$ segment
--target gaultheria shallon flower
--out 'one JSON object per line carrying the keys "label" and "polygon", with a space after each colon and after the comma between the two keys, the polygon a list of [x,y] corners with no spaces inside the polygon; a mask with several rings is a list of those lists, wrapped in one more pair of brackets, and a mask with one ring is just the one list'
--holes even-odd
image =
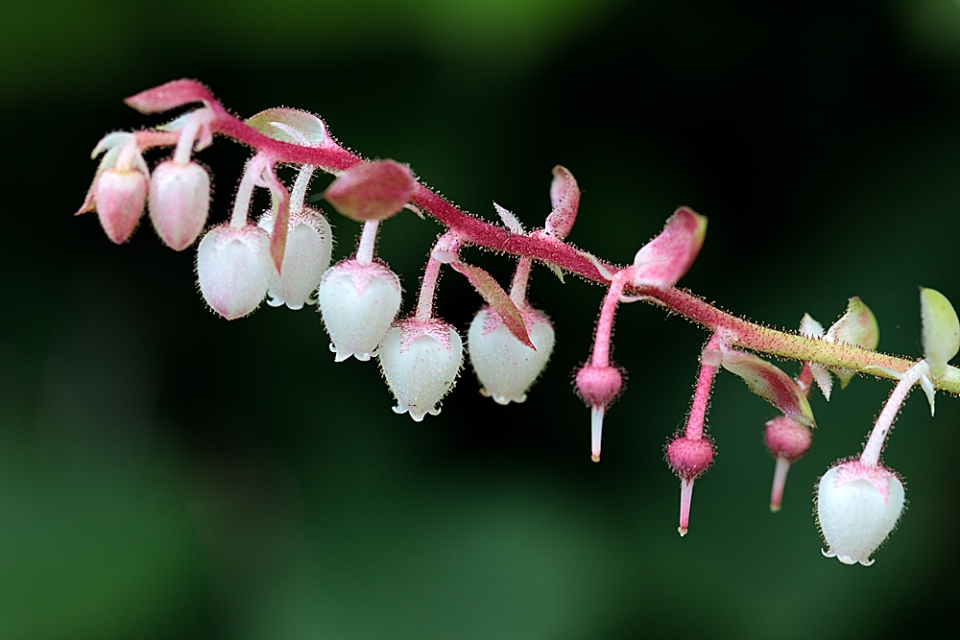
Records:
{"label": "gaultheria shallon flower", "polygon": [[803,456],[810,447],[812,442],[812,432],[810,428],[800,424],[784,416],[781,416],[767,422],[765,426],[765,442],[770,452],[776,459],[775,473],[771,493],[770,510],[775,513],[781,509],[783,492],[787,475],[791,464]]}
{"label": "gaultheria shallon flower", "polygon": [[[326,270],[329,266],[332,252],[333,238],[330,224],[322,214],[314,209],[308,207],[298,212],[290,212],[288,222],[288,233],[282,266],[280,274],[272,272],[267,292],[269,305],[276,307],[285,304],[291,309],[298,310],[306,303],[314,303],[310,298],[316,291]],[[258,225],[268,233],[272,234],[275,220],[272,211],[268,211],[258,220]]]}
{"label": "gaultheria shallon flower", "polygon": [[870,555],[880,546],[893,530],[904,508],[904,489],[898,475],[883,466],[869,466],[857,460],[847,460],[834,466],[821,478],[817,488],[816,507],[818,525],[828,548],[822,552],[828,557],[837,557],[842,563],[851,564],[871,565]]}
{"label": "gaultheria shallon flower", "polygon": [[121,244],[127,240],[133,232],[141,218],[148,189],[148,178],[138,169],[122,170],[112,168],[103,171],[97,180],[95,188],[95,204],[98,217],[105,232],[114,243]]}
{"label": "gaultheria shallon flower", "polygon": [[601,448],[603,418],[607,409],[616,399],[622,391],[622,374],[619,368],[611,365],[602,365],[586,364],[576,374],[575,383],[577,391],[582,400],[591,408],[591,457],[594,462],[598,462],[600,458]]}
{"label": "gaultheria shallon flower", "polygon": [[453,388],[463,360],[462,341],[454,326],[436,319],[423,321],[410,319],[396,323],[384,336],[378,355],[382,372],[397,402],[393,409],[397,414],[407,413],[417,422],[421,422],[426,414],[437,415],[441,412],[439,403]]}
{"label": "gaultheria shallon flower", "polygon": [[342,362],[352,356],[361,361],[366,361],[377,352],[377,348],[398,313],[401,303],[401,287],[398,277],[386,266],[378,262],[361,263],[354,259],[347,259],[326,270],[318,290],[319,307],[324,325],[331,339],[330,350],[335,353],[335,361]]}
{"label": "gaultheria shallon flower", "polygon": [[200,290],[205,300],[215,311],[229,320],[244,316],[255,310],[265,296],[271,275],[276,273],[269,251],[269,235],[262,229],[250,223],[240,228],[225,224],[210,229],[200,241],[197,257],[197,271]]}
{"label": "gaultheria shallon flower", "polygon": [[481,392],[503,406],[513,401],[520,403],[526,401],[526,392],[543,370],[553,350],[555,334],[549,319],[541,312],[527,305],[520,310],[528,335],[536,351],[518,341],[504,324],[500,315],[489,307],[482,308],[472,320],[468,333],[468,350],[471,363],[482,386]]}
{"label": "gaultheria shallon flower", "polygon": [[156,231],[166,245],[178,251],[182,250],[194,242],[204,227],[208,214],[210,194],[210,179],[206,169],[195,162],[179,163],[173,160],[161,162],[154,170],[151,177],[149,195],[149,208],[150,218]]}

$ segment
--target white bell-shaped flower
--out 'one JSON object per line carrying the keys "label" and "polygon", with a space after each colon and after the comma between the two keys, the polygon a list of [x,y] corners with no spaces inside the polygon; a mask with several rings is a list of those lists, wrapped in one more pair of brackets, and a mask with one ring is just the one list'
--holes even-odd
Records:
{"label": "white bell-shaped flower", "polygon": [[264,298],[271,275],[276,273],[269,251],[269,237],[263,229],[251,224],[239,228],[226,224],[211,228],[204,236],[199,244],[196,265],[200,290],[205,300],[215,311],[229,320],[235,319],[251,313]]}
{"label": "white bell-shaped flower", "polygon": [[534,350],[521,343],[504,324],[500,315],[489,307],[482,308],[472,320],[468,333],[468,350],[472,366],[481,384],[481,393],[492,398],[501,405],[525,401],[527,391],[543,370],[552,353],[555,339],[554,329],[546,315],[527,305],[520,311]]}
{"label": "white bell-shaped flower", "polygon": [[426,414],[436,415],[440,413],[440,402],[454,387],[463,359],[463,347],[461,338],[453,326],[437,319],[422,321],[412,319],[402,321],[391,327],[384,337],[378,355],[382,372],[397,402],[393,409],[397,414],[407,413],[417,422],[421,422]]}
{"label": "white bell-shaped flower", "polygon": [[[318,211],[309,207],[297,212],[290,211],[286,246],[280,274],[274,272],[271,276],[267,293],[267,302],[270,306],[277,307],[285,304],[290,309],[297,310],[308,304],[316,303],[311,297],[316,291],[324,273],[330,265],[333,242],[331,227],[326,218]],[[271,210],[260,217],[258,225],[272,236],[275,218]]]}
{"label": "white bell-shaped flower", "polygon": [[335,353],[335,361],[342,362],[352,356],[361,361],[366,361],[377,352],[377,348],[398,313],[401,303],[401,287],[398,277],[385,265],[374,262],[363,264],[353,258],[341,262],[326,270],[318,290],[318,300],[323,322],[331,339],[330,350]]}
{"label": "white bell-shaped flower", "polygon": [[161,162],[151,174],[148,203],[150,219],[155,229],[165,244],[177,251],[182,250],[194,242],[204,227],[208,216],[210,193],[210,178],[205,168],[195,162],[179,163],[173,160]]}
{"label": "white bell-shaped flower", "polygon": [[823,553],[828,557],[836,557],[845,564],[859,563],[865,566],[871,565],[870,555],[880,546],[893,530],[904,508],[904,488],[898,476],[892,471],[881,466],[868,466],[857,460],[849,460],[832,467],[820,480],[817,490],[816,509],[819,527],[827,546]]}

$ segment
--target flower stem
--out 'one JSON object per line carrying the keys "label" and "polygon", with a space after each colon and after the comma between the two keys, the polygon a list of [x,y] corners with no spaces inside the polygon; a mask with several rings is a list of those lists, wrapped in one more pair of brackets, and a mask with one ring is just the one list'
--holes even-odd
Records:
{"label": "flower stem", "polygon": [[874,467],[878,466],[881,452],[888,434],[896,418],[903,403],[913,387],[923,375],[929,375],[929,367],[924,359],[909,369],[893,390],[874,426],[860,459],[861,463],[867,466]]}
{"label": "flower stem", "polygon": [[594,366],[609,366],[610,345],[617,305],[626,285],[632,275],[632,268],[627,268],[616,273],[609,287],[601,308],[594,339],[594,344],[591,361]]}
{"label": "flower stem", "polygon": [[364,223],[357,252],[356,259],[360,264],[372,264],[375,247],[379,224],[379,220],[369,220]]}
{"label": "flower stem", "polygon": [[710,363],[709,353],[719,349],[720,337],[715,333],[708,342],[701,357],[701,367],[688,421],[685,430],[685,438],[699,440],[703,435],[706,414],[714,380],[718,366]]}

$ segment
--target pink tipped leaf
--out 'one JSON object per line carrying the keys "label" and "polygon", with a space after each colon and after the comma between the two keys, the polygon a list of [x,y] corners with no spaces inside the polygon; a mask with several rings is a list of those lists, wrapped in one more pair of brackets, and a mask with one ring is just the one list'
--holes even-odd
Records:
{"label": "pink tipped leaf", "polygon": [[392,160],[383,160],[357,164],[346,171],[337,178],[324,193],[325,198],[342,214],[356,221],[381,220],[398,213],[409,201],[416,187],[416,182],[409,168]]}
{"label": "pink tipped leaf", "polygon": [[638,251],[634,261],[634,276],[632,282],[634,286],[654,286],[660,288],[671,288],[689,269],[700,250],[704,241],[708,219],[685,207],[680,207],[668,220],[663,231]]}
{"label": "pink tipped leaf", "polygon": [[270,253],[278,273],[281,271],[286,245],[288,231],[289,209],[289,194],[286,188],[276,175],[274,165],[269,163],[263,174],[264,186],[270,189],[272,198],[272,209],[275,215],[273,230],[270,239]]}
{"label": "pink tipped leaf", "polygon": [[[843,316],[827,330],[826,337],[828,341],[852,345],[868,350],[875,350],[879,342],[879,326],[873,313],[857,296],[849,299],[847,310]],[[841,384],[841,389],[845,388],[855,374],[849,370],[841,368],[831,368],[830,370],[837,376]]]}
{"label": "pink tipped leaf", "polygon": [[328,140],[326,126],[322,119],[315,115],[306,111],[288,108],[272,108],[261,112],[247,119],[246,124],[269,137],[286,143],[311,146],[320,146]]}
{"label": "pink tipped leaf", "polygon": [[789,418],[801,424],[811,427],[816,427],[814,417],[806,396],[797,384],[785,373],[774,365],[752,354],[724,348],[722,366],[742,378],[750,390],[773,405]]}
{"label": "pink tipped leaf", "polygon": [[504,324],[514,337],[524,345],[536,351],[536,348],[531,341],[521,314],[519,310],[507,294],[490,274],[481,268],[458,262],[453,262],[449,265],[466,277],[485,301],[501,318]]}
{"label": "pink tipped leaf", "polygon": [[209,106],[217,102],[205,86],[196,81],[187,79],[182,79],[169,82],[126,98],[124,102],[129,106],[144,114],[163,112],[191,103],[202,102]]}
{"label": "pink tipped leaf", "polygon": [[571,230],[576,218],[580,197],[580,190],[572,174],[564,167],[557,165],[553,170],[553,179],[550,190],[551,202],[553,208],[546,221],[545,228],[549,234],[559,239],[565,238]]}

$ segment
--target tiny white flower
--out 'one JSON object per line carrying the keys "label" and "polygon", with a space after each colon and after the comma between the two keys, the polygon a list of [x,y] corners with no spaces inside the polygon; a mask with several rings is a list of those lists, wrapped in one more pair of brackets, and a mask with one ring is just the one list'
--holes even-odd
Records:
{"label": "tiny white flower", "polygon": [[870,556],[890,534],[900,517],[904,507],[904,488],[898,476],[893,472],[881,466],[868,466],[858,460],[848,460],[832,467],[820,480],[817,491],[816,508],[819,527],[827,546],[823,553],[827,557],[837,557],[843,564],[860,564],[866,566],[873,564]]}
{"label": "tiny white flower", "polygon": [[439,403],[454,387],[463,359],[463,347],[461,338],[453,326],[436,319],[421,321],[411,319],[399,322],[389,329],[382,341],[378,356],[382,372],[397,402],[393,409],[397,414],[407,413],[417,422],[422,421],[426,414],[437,415],[441,412]]}
{"label": "tiny white flower", "polygon": [[[288,308],[296,310],[302,308],[304,304],[312,304],[317,301],[311,298],[318,288],[324,273],[330,265],[333,241],[332,231],[329,223],[321,213],[311,208],[306,208],[298,212],[291,211],[288,223],[288,232],[281,273],[273,272],[269,282],[267,304],[276,307],[286,304]],[[268,233],[272,235],[275,219],[272,211],[268,211],[258,220],[258,225]]]}
{"label": "tiny white flower", "polygon": [[275,271],[269,250],[269,237],[265,231],[249,223],[243,227],[236,227],[226,224],[211,228],[204,236],[199,244],[196,265],[200,290],[207,303],[217,312],[229,320],[235,319],[251,313],[264,298],[270,276]]}
{"label": "tiny white flower", "polygon": [[385,265],[374,262],[363,264],[352,258],[341,262],[326,270],[318,290],[319,307],[324,325],[331,339],[330,350],[335,353],[335,361],[342,362],[352,356],[361,361],[366,361],[376,354],[378,346],[398,313],[401,303],[401,287],[398,277]]}
{"label": "tiny white flower", "polygon": [[504,405],[514,402],[520,403],[526,401],[526,393],[545,367],[553,350],[555,335],[552,325],[546,316],[531,307],[527,306],[520,310],[530,339],[536,351],[518,341],[504,324],[499,314],[489,307],[485,307],[478,312],[471,323],[468,333],[468,349],[471,363],[482,386],[481,393],[494,399],[497,403]]}

